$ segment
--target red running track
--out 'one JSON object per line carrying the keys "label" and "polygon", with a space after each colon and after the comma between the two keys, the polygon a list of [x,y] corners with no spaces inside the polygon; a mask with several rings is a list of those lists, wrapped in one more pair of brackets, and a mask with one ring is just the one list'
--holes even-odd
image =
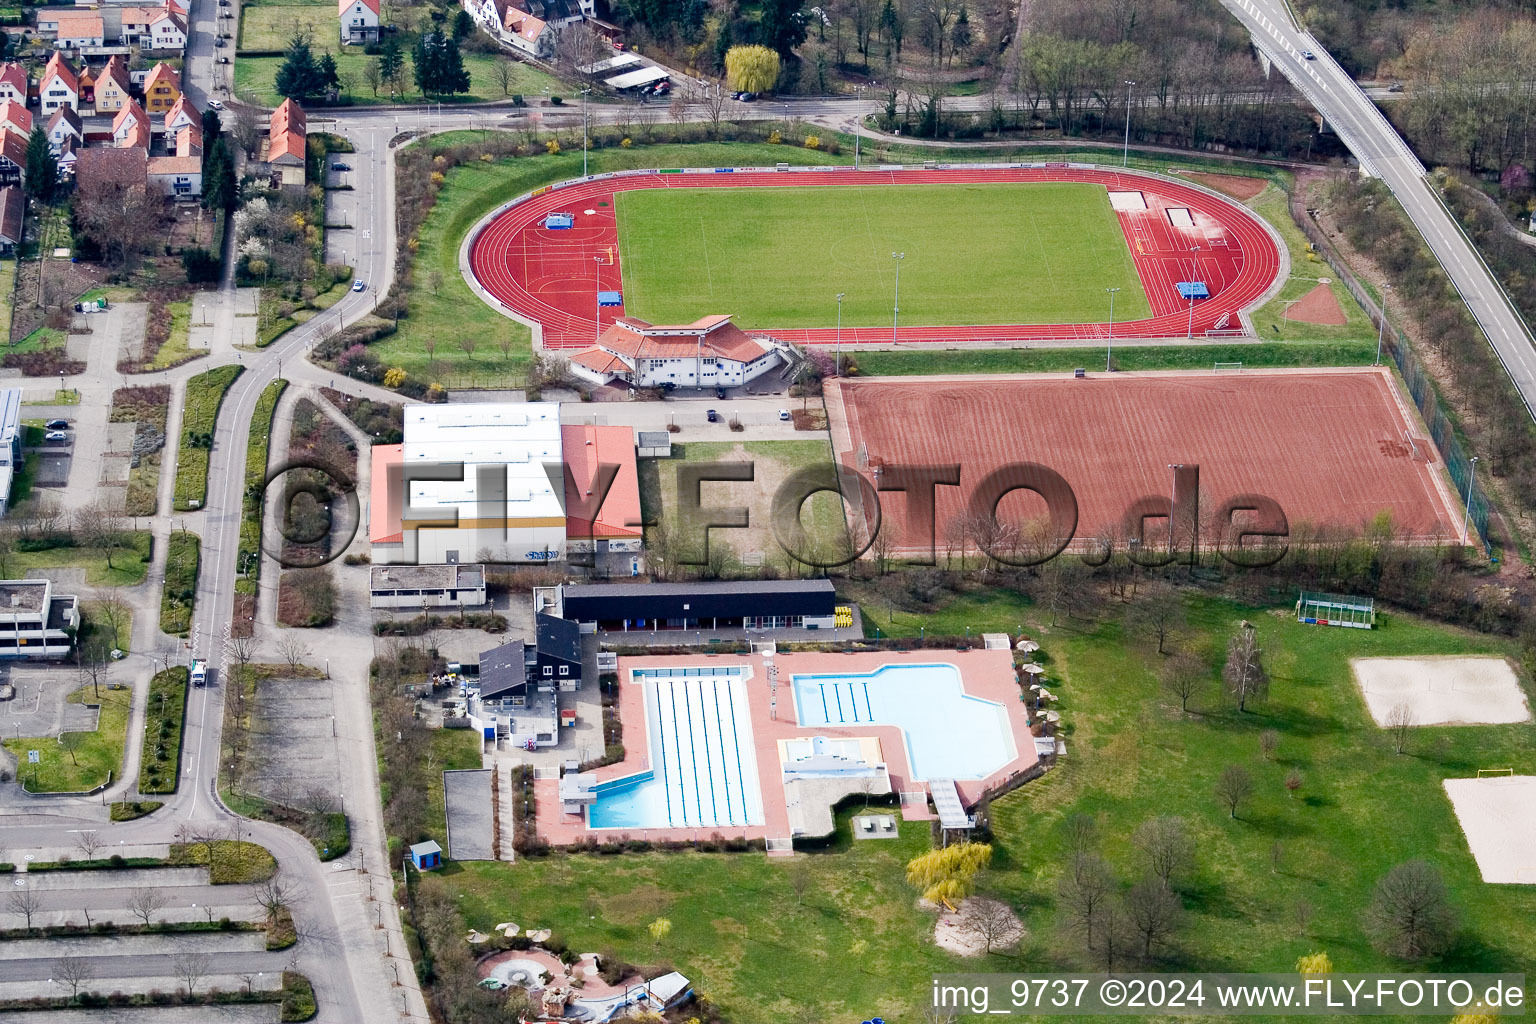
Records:
{"label": "red running track", "polygon": [[[598,290],[623,291],[613,194],[644,188],[863,186],[886,183],[929,184],[1070,181],[1104,184],[1111,192],[1140,192],[1147,208],[1116,211],[1154,315],[1150,318],[1113,324],[1115,338],[1182,336],[1190,330],[1190,304],[1178,297],[1175,283],[1189,279],[1193,260],[1211,296],[1193,303],[1193,333],[1201,336],[1228,316],[1235,329],[1238,313],[1264,296],[1280,271],[1280,255],[1269,231],[1250,211],[1224,198],[1180,182],[1133,172],[1051,167],[905,171],[738,172],[639,175],[591,181],[537,194],[494,217],[472,241],[469,253],[471,271],[484,290],[506,309],[542,325],[546,348],[577,348],[592,344],[601,328],[624,314],[623,306],[597,309]],[[1003,325],[901,325],[897,338],[900,342],[1012,341],[1107,337],[1108,323]],[[747,323],[746,328],[797,343],[830,344],[838,337],[835,328],[786,329]],[[843,344],[890,343],[893,335],[888,327],[842,328]],[[560,230],[545,229],[545,216],[557,212],[574,213],[576,227]],[[1189,224],[1173,222],[1180,209],[1189,211]],[[700,309],[699,317],[722,311]]]}

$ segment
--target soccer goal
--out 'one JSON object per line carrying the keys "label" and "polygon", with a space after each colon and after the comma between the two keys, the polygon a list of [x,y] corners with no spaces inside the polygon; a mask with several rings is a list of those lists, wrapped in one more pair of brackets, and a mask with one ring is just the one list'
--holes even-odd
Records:
{"label": "soccer goal", "polygon": [[1485,768],[1477,770],[1477,776],[1479,779],[1487,777],[1495,777],[1500,776],[1513,777],[1514,773],[1513,768]]}
{"label": "soccer goal", "polygon": [[1214,362],[1214,372],[1218,374],[1231,373],[1240,373],[1243,367],[1243,363],[1239,361],[1235,362]]}

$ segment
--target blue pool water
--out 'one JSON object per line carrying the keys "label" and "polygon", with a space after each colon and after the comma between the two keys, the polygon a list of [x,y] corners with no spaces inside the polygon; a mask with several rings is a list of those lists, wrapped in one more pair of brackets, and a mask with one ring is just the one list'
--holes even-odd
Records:
{"label": "blue pool water", "polygon": [[971,780],[987,777],[1018,755],[1003,705],[965,694],[958,668],[949,664],[887,665],[871,673],[799,675],[792,677],[798,723],[803,726],[889,725],[903,730],[912,774],[918,780],[944,779]]}
{"label": "blue pool water", "polygon": [[705,666],[682,669],[635,669],[631,685],[644,685],[649,757],[648,770],[595,786],[595,801],[587,809],[590,828],[653,828],[761,825],[764,819],[745,685],[740,669]]}

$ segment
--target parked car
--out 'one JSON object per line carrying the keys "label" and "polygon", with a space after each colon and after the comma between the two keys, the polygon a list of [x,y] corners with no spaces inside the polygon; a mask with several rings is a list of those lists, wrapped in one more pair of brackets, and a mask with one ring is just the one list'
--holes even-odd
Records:
{"label": "parked car", "polygon": [[[226,56],[219,56],[217,59],[217,63],[226,65],[230,63],[230,58]],[[211,103],[215,101],[210,101]]]}
{"label": "parked car", "polygon": [[221,48],[225,46],[224,38],[221,36],[215,38],[215,46]]}
{"label": "parked car", "polygon": [[349,172],[353,170],[351,165],[341,162],[332,163],[332,170],[338,172]]}
{"label": "parked car", "polygon": [[69,427],[69,421],[62,419],[54,419],[46,422],[45,427],[49,430],[53,431],[64,430]]}
{"label": "parked car", "polygon": [[45,442],[54,443],[63,443],[69,441],[69,434],[63,431],[54,430],[45,433],[44,438]]}
{"label": "parked car", "polygon": [[224,105],[220,100],[214,99],[210,99],[208,102],[209,107],[214,110],[224,110]]}
{"label": "parked car", "polygon": [[781,421],[787,421],[791,420],[791,412],[787,409],[780,409],[778,412],[778,419]]}
{"label": "parked car", "polygon": [[722,400],[726,398],[726,389],[722,386],[717,385],[714,390],[716,398]]}
{"label": "parked car", "polygon": [[366,286],[362,280],[359,279],[354,281],[352,288],[352,292],[362,292],[365,290]]}
{"label": "parked car", "polygon": [[713,423],[718,422],[719,418],[717,411],[713,409],[709,409],[706,414],[708,422]]}

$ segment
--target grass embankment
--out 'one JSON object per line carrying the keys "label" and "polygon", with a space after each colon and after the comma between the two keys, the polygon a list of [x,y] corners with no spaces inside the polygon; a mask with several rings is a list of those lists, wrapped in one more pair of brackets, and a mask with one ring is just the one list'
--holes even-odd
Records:
{"label": "grass embankment", "polygon": [[[1239,362],[1245,368],[1367,365],[1374,361],[1375,345],[1373,341],[1318,343],[1279,343],[1136,347],[1133,341],[1126,347],[1114,346],[1112,353],[1115,368],[1121,371],[1154,370],[1212,370],[1216,362]],[[1103,346],[1092,348],[1052,349],[952,349],[888,351],[860,351],[849,354],[861,376],[1070,372],[1078,368],[1101,373],[1107,353]]]}
{"label": "grass embankment", "polygon": [[1120,290],[1119,319],[1144,320],[1152,313],[1118,221],[1102,186],[1069,182],[996,184],[941,188],[908,184],[826,188],[807,182],[806,187],[658,189],[620,193],[615,199],[626,311],[655,323],[688,323],[707,309],[730,310],[743,328],[824,327],[834,320],[836,292],[847,295],[841,311],[845,327],[889,324],[900,250],[900,303],[905,321],[914,324],[1093,323],[1106,316],[1105,287]]}
{"label": "grass embankment", "polygon": [[169,538],[160,616],[160,629],[169,634],[184,635],[189,630],[196,599],[196,592],[200,561],[200,537],[184,530],[172,533]]}
{"label": "grass embankment", "polygon": [[[577,948],[610,948],[638,962],[668,961],[690,976],[732,1020],[757,1024],[808,1011],[814,1019],[917,1016],[934,970],[1081,969],[1077,940],[1063,930],[1056,887],[1069,860],[1064,822],[1075,813],[1094,817],[1105,857],[1122,887],[1139,878],[1144,858],[1133,836],[1139,823],[1157,815],[1180,815],[1196,843],[1193,870],[1179,887],[1185,921],[1153,965],[1160,969],[1290,972],[1299,955],[1325,948],[1338,970],[1401,970],[1370,945],[1362,918],[1377,880],[1395,863],[1425,857],[1443,873],[1460,921],[1461,939],[1433,967],[1448,971],[1514,970],[1536,958],[1536,891],[1484,884],[1440,783],[1493,764],[1536,773],[1527,725],[1416,728],[1402,757],[1368,716],[1347,666],[1351,657],[1515,652],[1507,641],[1388,613],[1373,632],[1299,625],[1287,607],[1263,608],[1203,597],[1185,601],[1187,624],[1176,645],[1210,660],[1212,675],[1187,714],[1158,686],[1156,646],[1124,637],[1118,601],[1052,628],[1026,598],[1007,589],[968,592],[923,615],[889,611],[901,578],[887,577],[854,590],[867,622],[907,635],[1025,629],[1045,646],[1041,655],[1063,716],[1069,754],[1055,771],[992,804],[995,858],[978,884],[1021,911],[1028,936],[1018,957],[954,960],[931,945],[933,917],[916,909],[901,868],[906,858],[930,846],[923,824],[904,824],[898,841],[849,843],[845,829],[837,849],[784,861],[760,857],[656,853],[523,859],[515,869],[488,863],[454,865],[444,879],[461,893],[468,923],[483,930],[504,919],[554,929]],[[1270,698],[1241,713],[1220,693],[1217,667],[1227,639],[1244,619],[1255,623],[1272,681]],[[1256,789],[1234,820],[1212,791],[1219,774],[1232,763],[1248,770]],[[671,919],[674,928],[658,948],[645,929],[657,915]],[[828,956],[857,964],[827,985]],[[1279,744],[1270,758],[1261,752],[1260,734],[1276,730]],[[1304,782],[1293,798],[1283,782],[1296,769]],[[798,896],[794,871],[810,874]]]}
{"label": "grass embankment", "polygon": [[[99,705],[96,731],[72,732],[56,736],[7,738],[4,747],[17,759],[19,779],[29,791],[57,793],[88,791],[116,777],[122,766],[132,697],[132,690],[109,690],[105,685],[98,688],[88,686],[68,695],[67,703]],[[39,753],[39,764],[29,764],[28,752],[34,750]]]}
{"label": "grass embankment", "polygon": [[243,365],[213,368],[188,380],[184,402],[181,439],[178,454],[173,506],[178,512],[201,508],[206,499],[207,478],[212,439],[220,406],[230,386],[243,370]]}
{"label": "grass embankment", "polygon": [[[1252,319],[1259,336],[1268,340],[1322,342],[1349,339],[1375,339],[1375,331],[1369,319],[1328,264],[1319,256],[1311,258],[1306,248],[1307,240],[1290,215],[1287,195],[1272,183],[1264,192],[1244,204],[1275,227],[1285,244],[1290,257],[1290,276],[1274,299],[1253,312]],[[1324,325],[1284,319],[1290,300],[1300,299],[1320,284],[1323,279],[1328,279],[1328,285],[1348,321],[1342,325]]]}
{"label": "grass embankment", "polygon": [[178,784],[189,672],[186,667],[178,666],[157,673],[151,680],[146,707],[138,784],[138,791],[143,794],[167,794],[175,792]]}
{"label": "grass embankment", "polygon": [[252,595],[256,593],[256,579],[259,574],[263,508],[263,486],[268,468],[270,436],[275,408],[288,382],[280,378],[269,382],[259,398],[250,423],[246,460],[238,561],[237,566],[242,575],[236,582],[236,593]]}
{"label": "grass embankment", "polygon": [[[400,320],[397,332],[369,347],[385,366],[404,368],[411,377],[452,387],[521,387],[531,360],[529,329],[495,312],[471,291],[458,270],[458,250],[463,237],[477,220],[510,198],[543,185],[581,175],[582,155],[579,151],[465,164],[452,169],[420,231],[411,288],[406,296],[410,314]],[[824,152],[764,144],[710,144],[604,149],[590,153],[591,173],[637,168],[788,163],[827,165],[846,161]],[[465,131],[434,137],[433,146],[474,142],[481,134]],[[463,354],[454,341],[465,334],[498,341],[494,345],[482,340],[473,357]],[[501,353],[499,340],[512,339],[508,354]],[[429,338],[438,346],[430,358],[425,345]],[[441,285],[433,291],[434,271],[440,276]]]}

